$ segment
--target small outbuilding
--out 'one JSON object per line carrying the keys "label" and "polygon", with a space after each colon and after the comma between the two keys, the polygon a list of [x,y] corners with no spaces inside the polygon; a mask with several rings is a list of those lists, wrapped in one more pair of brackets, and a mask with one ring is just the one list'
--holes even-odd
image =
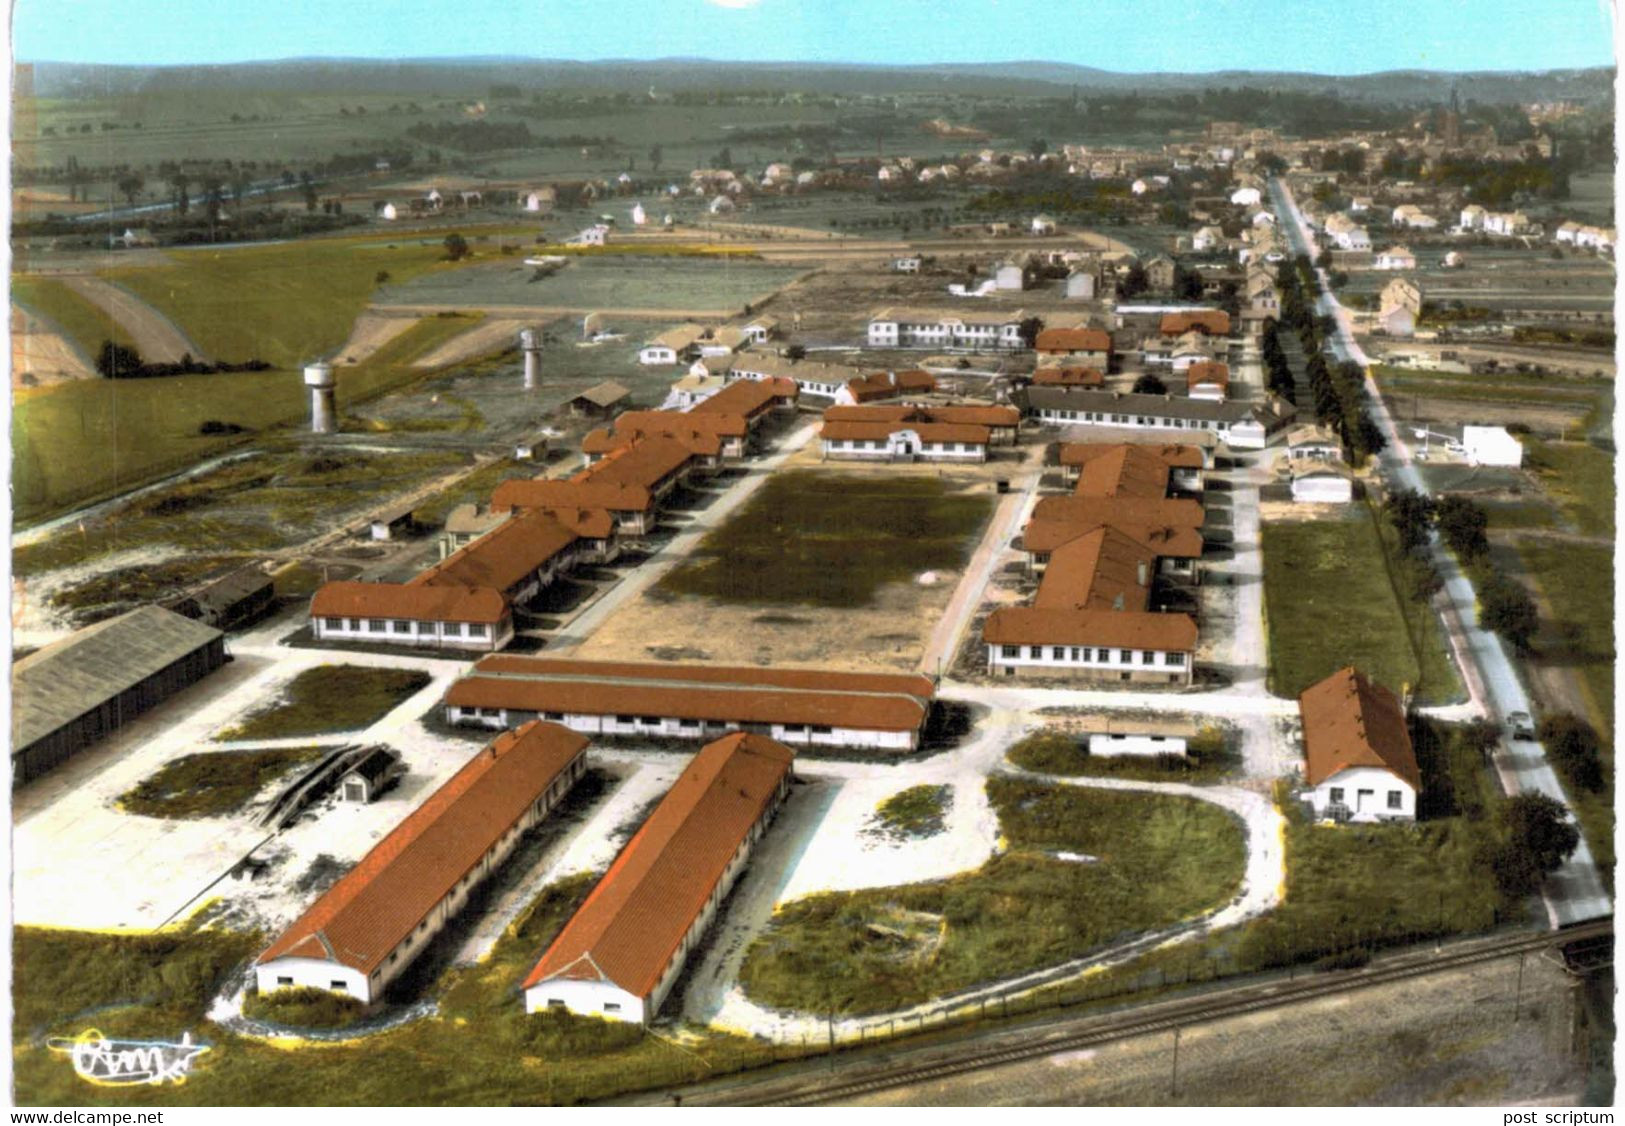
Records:
{"label": "small outbuilding", "polygon": [[1465,457],[1473,465],[1509,467],[1521,467],[1523,459],[1523,448],[1519,440],[1504,427],[1468,425],[1463,428],[1462,444]]}
{"label": "small outbuilding", "polygon": [[1353,500],[1352,480],[1328,467],[1315,467],[1294,475],[1291,484],[1292,500],[1301,503],[1316,503],[1347,504]]}
{"label": "small outbuilding", "polygon": [[569,405],[572,414],[581,417],[605,418],[624,406],[631,393],[629,389],[610,379],[580,393],[570,400]]}
{"label": "small outbuilding", "polygon": [[338,789],[340,800],[347,803],[365,804],[376,800],[385,792],[394,786],[406,772],[398,754],[382,746],[369,749],[341,776]]}

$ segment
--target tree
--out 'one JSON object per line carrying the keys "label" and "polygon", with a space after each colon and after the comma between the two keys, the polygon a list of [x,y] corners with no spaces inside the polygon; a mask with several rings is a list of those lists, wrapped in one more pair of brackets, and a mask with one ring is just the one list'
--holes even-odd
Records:
{"label": "tree", "polygon": [[316,187],[308,171],[300,174],[303,198],[308,213],[314,213],[318,206],[319,201]]}
{"label": "tree", "polygon": [[1479,611],[1481,623],[1507,640],[1522,654],[1530,652],[1533,639],[1538,628],[1538,612],[1532,599],[1522,584],[1498,571],[1491,570],[1480,580],[1478,592]]}
{"label": "tree", "polygon": [[139,173],[131,172],[120,177],[117,181],[117,189],[125,198],[129,206],[134,206],[144,187],[144,179]]}
{"label": "tree", "polygon": [[1022,320],[1018,326],[1018,334],[1026,347],[1030,349],[1036,347],[1037,338],[1044,328],[1044,322],[1040,317],[1032,316]]}
{"label": "tree", "polygon": [[1203,297],[1204,283],[1201,273],[1176,264],[1174,275],[1173,289],[1175,297],[1180,300],[1197,301]]}
{"label": "tree", "polygon": [[1538,731],[1539,738],[1548,756],[1572,785],[1587,792],[1597,792],[1603,789],[1604,777],[1599,756],[1600,742],[1597,733],[1583,718],[1564,711],[1542,718]]}
{"label": "tree", "polygon": [[800,344],[792,344],[786,349],[785,354],[787,358],[794,362],[798,362],[806,357],[806,348]]}
{"label": "tree", "polygon": [[96,362],[96,369],[99,374],[108,379],[127,378],[137,374],[144,366],[143,359],[136,349],[118,344],[110,340],[103,340]]}
{"label": "tree", "polygon": [[1464,563],[1472,563],[1488,552],[1487,529],[1487,513],[1482,507],[1464,496],[1448,495],[1441,498],[1435,506],[1435,522],[1446,542]]}
{"label": "tree", "polygon": [[1048,144],[1047,139],[1041,138],[1035,138],[1029,144],[1029,153],[1035,160],[1045,155],[1048,150]]}
{"label": "tree", "polygon": [[1543,877],[1557,870],[1578,846],[1581,834],[1569,820],[1565,807],[1555,799],[1537,792],[1525,792],[1508,799],[1502,807],[1498,818],[1505,837],[1492,853],[1491,864],[1502,892],[1509,897],[1526,896],[1537,890]]}
{"label": "tree", "polygon": [[648,155],[651,171],[657,173],[663,160],[663,146],[657,143],[651,147]]}
{"label": "tree", "polygon": [[1130,267],[1126,275],[1118,284],[1118,292],[1120,297],[1133,297],[1145,293],[1149,287],[1149,278],[1143,265],[1136,260]]}
{"label": "tree", "polygon": [[454,262],[459,261],[469,256],[471,252],[467,240],[459,233],[454,232],[447,235],[443,241],[443,245],[448,260]]}
{"label": "tree", "polygon": [[1139,376],[1133,385],[1132,392],[1138,394],[1167,394],[1167,385],[1156,375],[1148,372]]}
{"label": "tree", "polygon": [[1384,509],[1399,538],[1402,549],[1408,553],[1416,553],[1426,545],[1433,518],[1433,502],[1429,497],[1415,490],[1403,490],[1391,494],[1385,503]]}

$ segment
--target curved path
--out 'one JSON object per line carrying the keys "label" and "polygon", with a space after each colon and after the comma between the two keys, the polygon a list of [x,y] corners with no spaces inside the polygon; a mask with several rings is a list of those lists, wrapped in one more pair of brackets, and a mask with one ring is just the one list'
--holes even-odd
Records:
{"label": "curved path", "polygon": [[63,275],[61,282],[100,308],[127,332],[143,359],[152,362],[177,362],[186,354],[201,362],[209,358],[175,323],[152,306],[128,291],[100,277],[81,275]]}

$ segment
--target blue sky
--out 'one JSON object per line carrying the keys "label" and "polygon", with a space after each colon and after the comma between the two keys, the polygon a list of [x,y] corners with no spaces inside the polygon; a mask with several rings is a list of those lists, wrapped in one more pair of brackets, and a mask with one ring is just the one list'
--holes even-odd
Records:
{"label": "blue sky", "polygon": [[1120,71],[1254,69],[1350,74],[1392,69],[1537,69],[1607,65],[1612,62],[1614,33],[1605,0],[1104,0],[15,0],[14,54],[19,60],[149,64],[201,63],[316,56],[392,58],[497,55],[582,59],[687,56],[732,59],[921,63],[1043,59]]}

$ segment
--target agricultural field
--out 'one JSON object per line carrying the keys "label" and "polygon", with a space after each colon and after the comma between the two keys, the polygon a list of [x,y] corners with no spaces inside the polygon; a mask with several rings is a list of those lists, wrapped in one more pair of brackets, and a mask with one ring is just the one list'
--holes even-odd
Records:
{"label": "agricultural field", "polygon": [[[1540,310],[1559,315],[1571,311],[1601,312],[1613,309],[1614,270],[1611,263],[1588,253],[1565,251],[1563,258],[1554,257],[1551,245],[1525,248],[1487,239],[1481,243],[1463,239],[1437,245],[1413,245],[1419,268],[1412,274],[1430,305],[1448,305],[1458,301],[1466,306],[1502,310]],[[1363,270],[1350,272],[1350,281],[1340,293],[1364,297],[1374,297],[1393,277],[1388,271]],[[1468,262],[1465,269],[1443,269],[1442,260],[1449,249],[1460,250]],[[1392,244],[1373,231],[1374,246],[1380,250]],[[1407,242],[1407,237],[1396,233],[1392,243]]]}
{"label": "agricultural field", "polygon": [[1362,506],[1352,506],[1348,515],[1308,521],[1269,521],[1261,529],[1271,689],[1277,696],[1296,697],[1304,688],[1351,663],[1394,691],[1408,685],[1424,703],[1447,703],[1460,696],[1460,681],[1450,659],[1440,627],[1430,607],[1401,598],[1392,583],[1376,518]]}
{"label": "agricultural field", "polygon": [[1499,372],[1467,375],[1379,366],[1373,370],[1379,387],[1398,425],[1452,424],[1519,425],[1549,436],[1583,433],[1600,422],[1605,423],[1612,410],[1612,380]]}
{"label": "agricultural field", "polygon": [[1125,936],[1165,927],[1222,905],[1239,886],[1246,857],[1241,824],[1228,813],[1208,803],[1181,797],[1046,785],[995,777],[986,787],[1010,848],[973,872],[937,882],[813,896],[782,905],[746,954],[740,981],[750,998],[773,1008],[858,1014],[904,1007],[985,982],[1068,961]]}
{"label": "agricultural field", "polygon": [[383,288],[377,298],[379,305],[496,308],[527,307],[552,310],[671,311],[731,315],[747,304],[759,302],[800,275],[796,269],[742,261],[671,256],[604,255],[573,258],[564,269],[537,280],[533,269],[515,261],[453,272],[440,272]]}

